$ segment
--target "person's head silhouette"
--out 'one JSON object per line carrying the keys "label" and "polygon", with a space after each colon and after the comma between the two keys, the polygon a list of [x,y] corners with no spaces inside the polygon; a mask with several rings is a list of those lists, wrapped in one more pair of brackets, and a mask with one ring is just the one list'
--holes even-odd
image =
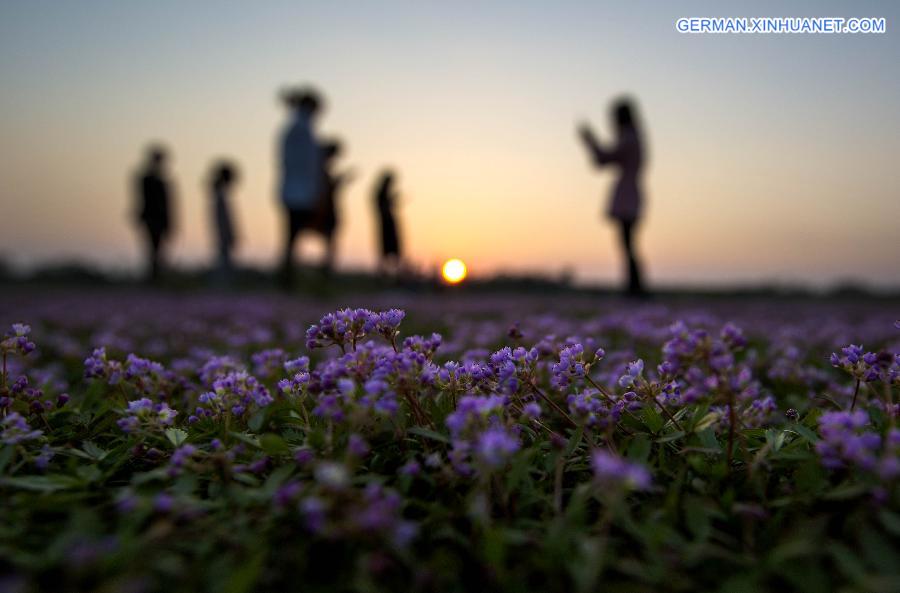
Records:
{"label": "person's head silhouette", "polygon": [[310,87],[301,87],[288,90],[282,93],[282,98],[285,104],[293,111],[304,115],[308,117],[313,117],[322,109],[323,101],[319,93],[314,89]]}
{"label": "person's head silhouette", "polygon": [[612,106],[612,118],[616,128],[619,133],[626,130],[637,131],[639,127],[636,106],[630,98],[624,97],[615,101]]}
{"label": "person's head silhouette", "polygon": [[148,168],[155,172],[160,172],[164,167],[167,156],[167,150],[161,145],[155,144],[148,147],[146,151]]}
{"label": "person's head silhouette", "polygon": [[212,179],[213,185],[219,187],[225,187],[231,185],[238,177],[236,167],[227,161],[221,161],[214,165]]}

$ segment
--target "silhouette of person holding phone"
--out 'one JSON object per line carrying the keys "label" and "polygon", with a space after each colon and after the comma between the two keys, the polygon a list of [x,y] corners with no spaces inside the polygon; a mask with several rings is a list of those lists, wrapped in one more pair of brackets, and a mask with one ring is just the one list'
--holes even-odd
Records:
{"label": "silhouette of person holding phone", "polygon": [[613,104],[611,113],[617,136],[615,144],[603,146],[588,124],[582,124],[579,128],[579,136],[584,143],[593,162],[599,168],[610,166],[618,168],[618,178],[614,185],[606,213],[619,224],[621,243],[626,262],[627,272],[626,295],[633,297],[641,297],[647,294],[642,280],[641,265],[635,250],[635,232],[641,217],[643,197],[641,175],[645,160],[645,151],[634,105],[629,99],[620,99]]}

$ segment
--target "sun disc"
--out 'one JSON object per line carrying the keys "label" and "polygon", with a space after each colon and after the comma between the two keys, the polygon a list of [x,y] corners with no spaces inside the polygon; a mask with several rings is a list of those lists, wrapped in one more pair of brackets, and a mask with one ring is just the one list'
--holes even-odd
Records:
{"label": "sun disc", "polygon": [[445,281],[451,284],[456,284],[464,280],[467,275],[467,268],[465,264],[462,260],[454,258],[446,261],[442,268],[442,275]]}

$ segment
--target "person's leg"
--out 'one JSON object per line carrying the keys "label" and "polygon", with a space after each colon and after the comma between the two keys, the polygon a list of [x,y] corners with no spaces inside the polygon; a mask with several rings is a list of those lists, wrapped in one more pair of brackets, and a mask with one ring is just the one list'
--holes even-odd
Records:
{"label": "person's leg", "polygon": [[225,283],[230,279],[232,269],[230,247],[226,241],[220,241],[219,249],[218,266],[216,273],[218,281]]}
{"label": "person's leg", "polygon": [[295,241],[300,230],[300,219],[299,212],[288,209],[286,212],[286,234],[283,253],[281,275],[282,273],[282,281],[286,287],[290,287],[293,279],[293,270],[294,266],[293,253]]}
{"label": "person's leg", "polygon": [[623,249],[626,257],[628,274],[627,294],[632,295],[639,295],[643,294],[643,287],[641,279],[640,266],[635,252],[634,243],[634,235],[636,223],[633,221],[622,221],[621,225]]}
{"label": "person's leg", "polygon": [[162,231],[149,227],[146,228],[147,233],[148,261],[148,279],[152,282],[158,281],[161,274],[161,255],[160,255],[162,240]]}
{"label": "person's leg", "polygon": [[323,268],[325,274],[329,275],[333,272],[334,264],[336,257],[336,234],[332,231],[326,234],[326,251],[325,260]]}

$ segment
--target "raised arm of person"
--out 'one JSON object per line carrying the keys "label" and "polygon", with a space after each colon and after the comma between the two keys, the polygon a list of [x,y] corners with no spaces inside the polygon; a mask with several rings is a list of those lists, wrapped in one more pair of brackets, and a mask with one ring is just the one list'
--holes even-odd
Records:
{"label": "raised arm of person", "polygon": [[595,165],[600,167],[611,162],[617,162],[620,158],[619,149],[608,150],[603,148],[590,126],[586,123],[582,123],[578,128],[578,134],[585,145]]}

